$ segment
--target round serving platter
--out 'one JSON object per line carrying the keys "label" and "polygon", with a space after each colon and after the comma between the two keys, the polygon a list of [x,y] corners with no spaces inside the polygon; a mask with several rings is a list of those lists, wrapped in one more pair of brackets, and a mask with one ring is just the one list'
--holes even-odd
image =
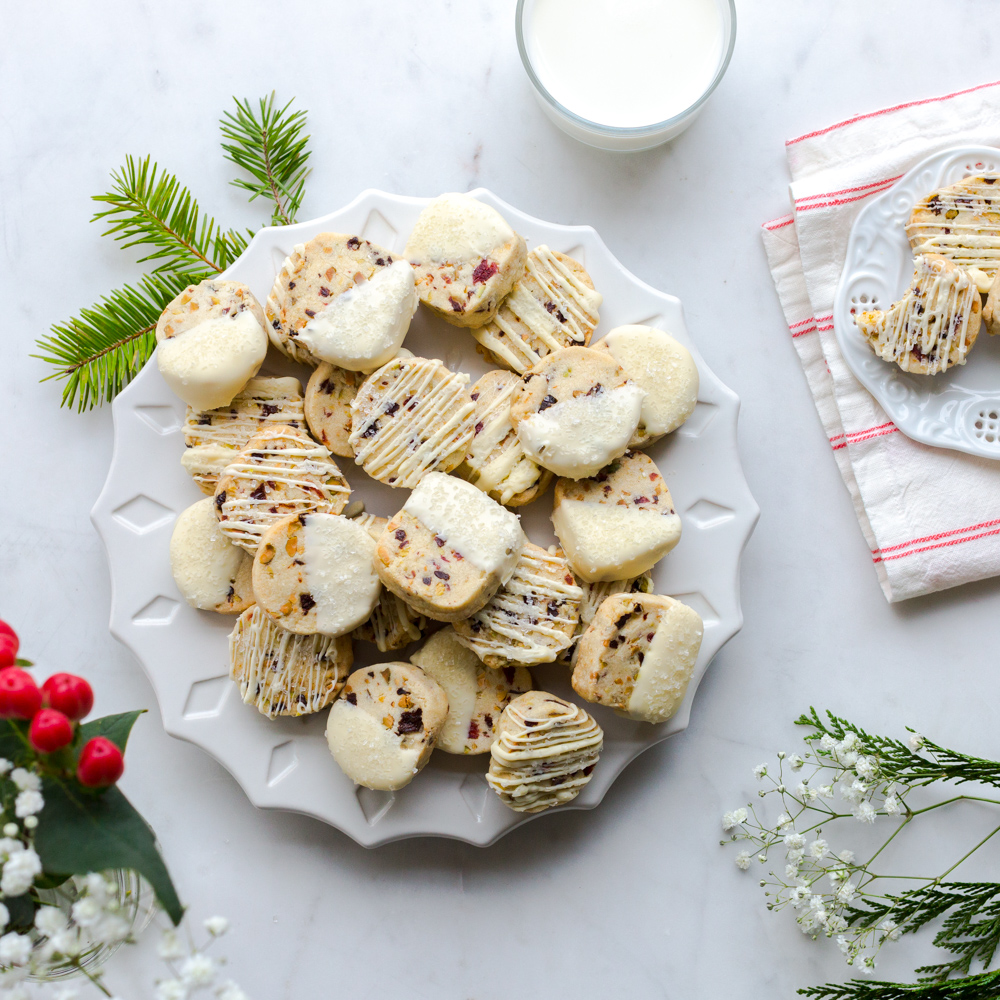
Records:
{"label": "round serving platter", "polygon": [[[203,495],[182,469],[184,405],[169,391],[152,359],[113,404],[115,439],[111,470],[91,516],[107,550],[112,584],[111,632],[136,655],[156,691],[165,730],[206,750],[235,776],[255,806],[295,811],[322,819],[367,847],[413,836],[445,836],[484,846],[534,817],[511,812],[489,789],[484,778],[489,756],[457,757],[439,751],[412,784],[392,794],[356,787],[333,762],[324,737],[325,713],[307,718],[268,720],[243,702],[228,675],[228,636],[235,619],[191,608],[181,598],[171,576],[168,546],[175,516]],[[696,410],[682,427],[648,449],[669,485],[684,527],[680,544],[652,570],[656,592],[673,596],[696,608],[706,623],[701,653],[683,705],[671,720],[658,726],[631,721],[601,707],[587,705],[605,730],[604,751],[590,783],[568,809],[593,809],[625,766],[644,750],[687,727],[695,691],[712,658],[743,624],[739,597],[739,562],[759,513],[743,476],[737,449],[738,397],[708,369],[687,333],[680,300],[643,284],[616,260],[592,228],[562,226],[529,217],[481,188],[470,194],[497,209],[532,246],[544,243],[583,262],[604,298],[596,340],[618,324],[640,323],[666,329],[691,350],[699,369],[701,386]],[[426,200],[367,190],[342,210],[305,223],[261,230],[224,276],[246,283],[263,303],[283,261],[296,245],[325,230],[359,234],[398,254]],[[476,351],[474,338],[419,309],[404,345],[418,356],[436,357],[475,380],[491,368]],[[369,512],[392,517],[409,495],[373,481],[347,459],[336,460]],[[529,537],[541,546],[553,543],[551,487],[538,501],[517,510]],[[537,686],[579,701],[568,684],[568,669],[553,664],[533,668]],[[355,642],[355,665],[408,658],[410,649],[380,655],[373,644]],[[305,385],[309,372],[271,351],[261,374],[297,375]]]}
{"label": "round serving platter", "polygon": [[844,268],[834,302],[834,331],[848,367],[903,433],[918,442],[1000,460],[1000,338],[989,337],[982,329],[966,364],[933,376],[908,373],[877,357],[854,323],[854,313],[873,308],[885,310],[903,296],[914,274],[914,256],[904,229],[915,203],[937,188],[958,182],[970,174],[1000,171],[1000,149],[982,146],[953,147],[926,158],[860,212],[851,229]]}

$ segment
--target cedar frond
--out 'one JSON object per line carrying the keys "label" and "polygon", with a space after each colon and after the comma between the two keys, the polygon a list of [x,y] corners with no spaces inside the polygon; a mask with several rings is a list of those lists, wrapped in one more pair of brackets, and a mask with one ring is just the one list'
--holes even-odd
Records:
{"label": "cedar frond", "polygon": [[1000,969],[960,979],[955,979],[937,983],[916,983],[910,984],[854,979],[844,984],[828,984],[797,990],[798,994],[816,1000],[995,1000],[1000,994]]}

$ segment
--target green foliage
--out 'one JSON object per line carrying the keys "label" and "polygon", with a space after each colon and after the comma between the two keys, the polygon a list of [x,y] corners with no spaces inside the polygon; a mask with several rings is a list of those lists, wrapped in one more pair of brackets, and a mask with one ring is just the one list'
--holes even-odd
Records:
{"label": "green foliage", "polygon": [[1000,995],[1000,969],[960,979],[955,979],[940,983],[920,983],[908,984],[854,979],[844,984],[829,984],[797,990],[798,994],[816,1000],[996,1000]]}
{"label": "green foliage", "polygon": [[81,746],[94,737],[102,736],[112,741],[124,754],[132,727],[140,715],[144,714],[146,710],[134,710],[129,712],[107,716],[82,724],[79,730],[79,745]]}
{"label": "green foliage", "polygon": [[286,225],[294,223],[304,195],[305,181],[309,171],[306,164],[310,154],[307,148],[309,136],[303,135],[306,119],[305,111],[290,111],[293,100],[280,109],[275,106],[275,95],[273,91],[267,99],[261,98],[256,112],[248,100],[235,99],[236,112],[226,112],[220,122],[226,159],[248,172],[252,179],[236,179],[231,183],[249,192],[251,202],[260,196],[273,199],[271,225]]}

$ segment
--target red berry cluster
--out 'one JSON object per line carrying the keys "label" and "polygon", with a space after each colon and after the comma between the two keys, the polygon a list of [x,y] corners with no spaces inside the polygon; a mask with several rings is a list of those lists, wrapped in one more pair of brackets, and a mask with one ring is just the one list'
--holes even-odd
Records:
{"label": "red berry cluster", "polygon": [[[39,687],[29,673],[14,665],[19,647],[18,637],[10,626],[0,620],[0,719],[17,719],[29,721],[28,738],[34,750],[42,754],[51,754],[70,746],[74,739],[75,725],[92,710],[94,698],[92,688],[85,679],[68,673],[58,673],[51,676]],[[106,737],[92,737],[82,748],[77,761],[76,777],[85,787],[102,788],[115,783],[123,774],[124,762],[120,749]]]}

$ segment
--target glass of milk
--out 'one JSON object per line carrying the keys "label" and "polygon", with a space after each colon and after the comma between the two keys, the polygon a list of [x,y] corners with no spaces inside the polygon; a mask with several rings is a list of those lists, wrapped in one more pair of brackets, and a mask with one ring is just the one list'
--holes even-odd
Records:
{"label": "glass of milk", "polygon": [[517,0],[516,30],[519,53],[538,101],[549,118],[570,135],[589,145],[612,150],[639,150],[658,146],[690,126],[725,73],[735,44],[736,20],[734,0]]}

